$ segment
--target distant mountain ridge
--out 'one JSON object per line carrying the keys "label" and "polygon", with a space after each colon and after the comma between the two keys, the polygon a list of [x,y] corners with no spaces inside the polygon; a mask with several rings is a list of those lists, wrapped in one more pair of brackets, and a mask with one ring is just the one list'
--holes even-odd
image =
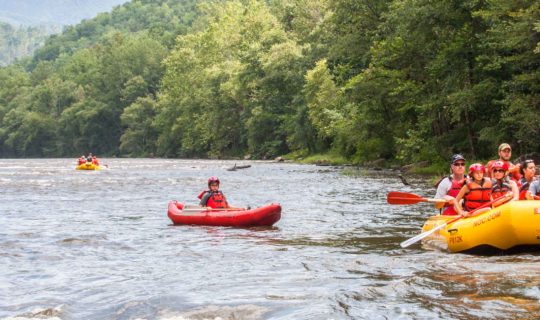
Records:
{"label": "distant mountain ridge", "polygon": [[116,6],[130,1],[128,0],[46,0],[0,0],[0,20],[15,26],[25,25],[29,26],[48,25],[52,25],[57,26],[62,25],[70,25],[78,23],[82,20],[95,17],[99,12],[110,12]]}

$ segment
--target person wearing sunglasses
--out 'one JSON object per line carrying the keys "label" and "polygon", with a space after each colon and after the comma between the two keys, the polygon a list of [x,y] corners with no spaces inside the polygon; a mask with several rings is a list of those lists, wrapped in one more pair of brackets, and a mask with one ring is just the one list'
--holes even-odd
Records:
{"label": "person wearing sunglasses", "polygon": [[521,165],[520,172],[523,176],[519,184],[520,190],[520,194],[519,199],[525,201],[528,189],[535,179],[536,168],[534,160],[528,159],[523,161]]}
{"label": "person wearing sunglasses", "polygon": [[447,202],[442,210],[442,215],[457,215],[454,206],[454,201],[459,192],[465,183],[466,179],[465,170],[465,158],[460,154],[454,154],[451,159],[450,166],[451,174],[440,181],[438,185],[435,198],[440,199],[446,199]]}
{"label": "person wearing sunglasses", "polygon": [[519,200],[519,190],[516,182],[509,179],[508,174],[508,166],[506,162],[500,161],[495,161],[492,165],[491,169],[492,185],[492,196],[493,200],[497,199],[506,195],[510,192],[512,193],[512,200]]}
{"label": "person wearing sunglasses", "polygon": [[488,176],[492,178],[492,167],[495,161],[501,161],[505,163],[508,167],[508,174],[509,178],[513,180],[517,183],[521,179],[520,168],[520,164],[514,165],[510,160],[512,155],[512,151],[511,146],[507,143],[503,143],[499,145],[498,150],[499,160],[490,160],[487,164],[488,172]]}

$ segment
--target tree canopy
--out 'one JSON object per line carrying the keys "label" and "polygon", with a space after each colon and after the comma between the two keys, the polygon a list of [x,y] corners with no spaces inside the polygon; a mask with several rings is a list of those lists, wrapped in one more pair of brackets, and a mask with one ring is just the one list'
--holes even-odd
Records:
{"label": "tree canopy", "polygon": [[455,152],[461,152],[472,158],[494,157],[498,143],[509,142],[520,154],[540,150],[540,14],[540,4],[536,1],[496,0],[492,1],[362,0],[296,0],[274,1],[251,0],[209,1],[136,0],[68,28],[61,34],[50,37],[32,58],[0,68],[0,157],[76,156],[83,152],[121,156],[202,157],[213,158],[251,156],[257,158],[268,158],[292,152],[306,154],[334,152],[357,164],[381,158],[401,162],[425,160],[442,161]]}

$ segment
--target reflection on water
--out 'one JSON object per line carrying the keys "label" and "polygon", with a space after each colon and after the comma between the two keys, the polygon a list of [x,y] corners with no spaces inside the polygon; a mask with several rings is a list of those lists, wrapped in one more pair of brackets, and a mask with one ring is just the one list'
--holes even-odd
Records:
{"label": "reflection on water", "polygon": [[[248,169],[228,171],[234,161],[139,159],[102,159],[110,168],[99,171],[78,172],[72,159],[12,160],[0,160],[0,269],[0,318],[61,319],[278,319],[536,319],[540,317],[540,257],[538,253],[521,253],[513,255],[478,256],[445,253],[416,245],[405,249],[399,247],[400,242],[418,233],[423,221],[435,210],[427,204],[392,206],[386,204],[386,192],[398,190],[429,196],[435,192],[421,178],[407,179],[411,186],[404,186],[395,173],[253,161]],[[168,200],[175,199],[195,204],[208,176],[220,176],[221,188],[233,205],[253,207],[277,201],[283,206],[282,219],[274,227],[244,229],[191,226],[172,226],[166,215]]]}

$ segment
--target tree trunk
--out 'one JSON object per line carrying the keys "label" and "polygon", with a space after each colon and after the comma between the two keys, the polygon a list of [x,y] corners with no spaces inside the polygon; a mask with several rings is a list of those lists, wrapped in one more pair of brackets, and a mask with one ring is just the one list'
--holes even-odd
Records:
{"label": "tree trunk", "polygon": [[472,160],[476,158],[476,153],[474,145],[474,135],[470,121],[469,112],[468,108],[466,108],[465,111],[465,121],[467,129],[467,136],[469,144],[471,156]]}
{"label": "tree trunk", "polygon": [[[467,129],[467,135],[472,159],[476,159],[476,153],[474,145],[474,134],[470,117],[469,110],[471,109],[469,104],[465,109],[465,118]],[[466,81],[467,85],[467,88],[471,88],[473,80],[474,59],[471,52],[467,58],[468,64],[467,77]],[[471,51],[473,50],[471,47]]]}

